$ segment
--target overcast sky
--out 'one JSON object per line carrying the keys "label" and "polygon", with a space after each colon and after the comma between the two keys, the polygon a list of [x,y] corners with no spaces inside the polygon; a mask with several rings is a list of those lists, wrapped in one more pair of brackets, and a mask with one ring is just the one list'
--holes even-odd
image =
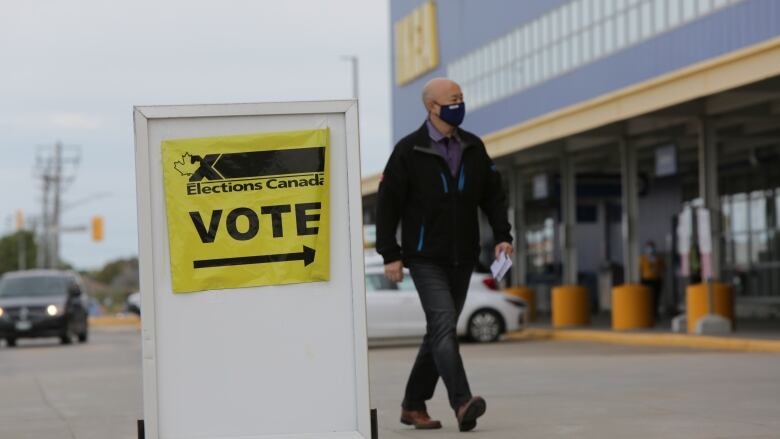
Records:
{"label": "overcast sky", "polygon": [[14,211],[22,208],[27,217],[39,214],[41,189],[33,174],[37,148],[59,141],[79,148],[81,159],[75,179],[63,196],[66,206],[90,197],[94,199],[65,210],[62,223],[66,226],[86,225],[93,214],[105,216],[106,233],[104,242],[92,243],[86,233],[63,234],[61,257],[78,268],[94,268],[113,258],[137,255],[133,140],[131,110],[134,105],[247,102],[351,98],[351,65],[340,57],[352,53],[360,58],[360,105],[363,175],[380,171],[391,148],[390,122],[389,25],[387,1],[379,0],[127,1],[83,0],[4,0],[0,17],[0,206],[1,234],[12,232]]}

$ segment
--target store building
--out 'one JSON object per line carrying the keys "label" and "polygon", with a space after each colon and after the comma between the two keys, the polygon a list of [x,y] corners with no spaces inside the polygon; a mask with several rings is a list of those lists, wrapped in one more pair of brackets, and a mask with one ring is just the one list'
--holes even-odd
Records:
{"label": "store building", "polygon": [[[680,214],[686,208],[706,208],[710,214],[704,231],[711,242],[702,261],[711,269],[704,276],[733,285],[739,315],[780,314],[780,2],[773,0],[528,0],[454,1],[394,0],[390,2],[392,39],[392,129],[394,142],[421,125],[425,117],[420,96],[423,83],[432,78],[446,75],[462,85],[468,112],[463,127],[481,136],[506,182],[518,249],[510,284],[531,286],[537,293],[540,310],[549,309],[549,289],[554,285],[578,283],[589,288],[594,309],[609,310],[611,285],[639,281],[639,260],[643,244],[652,240],[666,262],[661,305],[672,314],[684,300],[684,289],[690,279],[680,273],[691,260],[679,253],[689,245],[680,233]],[[378,175],[363,179],[365,223],[373,223]],[[486,238],[485,262],[490,254]]]}

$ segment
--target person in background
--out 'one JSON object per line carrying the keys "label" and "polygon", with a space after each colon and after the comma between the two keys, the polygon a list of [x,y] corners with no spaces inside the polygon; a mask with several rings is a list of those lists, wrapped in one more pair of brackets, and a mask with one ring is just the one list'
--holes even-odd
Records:
{"label": "person in background", "polygon": [[640,276],[642,284],[650,288],[653,300],[652,307],[656,319],[659,315],[660,295],[664,271],[665,267],[663,259],[657,254],[655,244],[651,239],[645,243],[642,255],[640,257]]}
{"label": "person in background", "polygon": [[[509,256],[513,254],[512,239],[507,214],[507,203],[500,176],[479,137],[459,128],[466,112],[460,85],[446,78],[435,78],[424,86],[422,100],[428,116],[420,128],[398,142],[389,159],[379,184],[376,231],[378,251],[384,258],[386,278],[399,283],[403,278],[403,265],[407,266],[417,289],[426,318],[427,330],[408,380],[402,405],[401,422],[419,429],[441,429],[441,423],[427,415],[426,401],[432,398],[439,376],[444,382],[460,431],[473,430],[486,409],[485,399],[472,395],[461,358],[456,331],[456,324],[466,298],[470,278],[478,258],[479,246],[478,208],[485,212],[493,232],[496,258],[502,252]],[[401,245],[397,243],[396,232],[400,221],[402,228]]]}

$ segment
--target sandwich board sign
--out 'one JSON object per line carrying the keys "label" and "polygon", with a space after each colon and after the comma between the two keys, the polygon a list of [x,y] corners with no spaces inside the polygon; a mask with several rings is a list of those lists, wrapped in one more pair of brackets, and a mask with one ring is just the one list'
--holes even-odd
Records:
{"label": "sandwich board sign", "polygon": [[150,439],[241,438],[369,438],[371,430],[369,409],[357,103],[345,101],[138,107],[134,109],[142,323],[145,437]]}

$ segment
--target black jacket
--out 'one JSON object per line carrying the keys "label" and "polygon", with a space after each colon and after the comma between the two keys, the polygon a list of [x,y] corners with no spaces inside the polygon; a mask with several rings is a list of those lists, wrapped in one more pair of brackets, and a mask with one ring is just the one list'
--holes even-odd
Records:
{"label": "black jacket", "polygon": [[[389,159],[379,184],[376,231],[378,251],[387,263],[402,259],[407,266],[411,260],[419,259],[456,265],[477,263],[479,252],[478,206],[483,209],[492,228],[495,242],[512,241],[507,215],[507,203],[500,177],[482,142],[476,135],[460,129],[456,132],[461,141],[462,155],[457,175],[453,177],[444,157],[433,148],[425,123],[421,128],[399,141]],[[400,220],[402,227],[402,243],[398,245],[395,233]]]}

